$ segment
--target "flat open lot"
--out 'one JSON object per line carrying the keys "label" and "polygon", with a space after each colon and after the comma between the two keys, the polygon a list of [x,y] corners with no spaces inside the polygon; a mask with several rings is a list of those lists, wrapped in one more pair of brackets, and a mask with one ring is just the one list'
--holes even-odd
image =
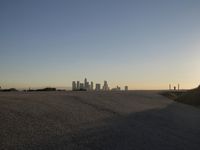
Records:
{"label": "flat open lot", "polygon": [[174,102],[160,95],[155,91],[132,91],[128,92],[28,92],[30,93],[20,92],[0,93],[0,149],[6,149],[10,150],[17,149],[23,150],[32,149],[38,150],[42,149],[46,150],[53,149],[64,149],[119,150],[129,150],[138,149],[147,150],[151,149],[182,150],[187,150],[200,149],[200,109]]}

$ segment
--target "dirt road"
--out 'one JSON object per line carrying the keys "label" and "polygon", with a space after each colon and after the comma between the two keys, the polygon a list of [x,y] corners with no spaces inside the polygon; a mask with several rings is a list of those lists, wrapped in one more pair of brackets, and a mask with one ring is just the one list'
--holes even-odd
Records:
{"label": "dirt road", "polygon": [[46,150],[53,149],[62,150],[66,149],[101,150],[131,150],[135,149],[150,150],[160,149],[173,150],[187,150],[200,149],[200,109],[174,102],[158,94],[154,91],[131,91],[129,92],[28,92],[30,93],[20,92],[0,93],[0,149],[13,150],[17,149],[24,150]]}

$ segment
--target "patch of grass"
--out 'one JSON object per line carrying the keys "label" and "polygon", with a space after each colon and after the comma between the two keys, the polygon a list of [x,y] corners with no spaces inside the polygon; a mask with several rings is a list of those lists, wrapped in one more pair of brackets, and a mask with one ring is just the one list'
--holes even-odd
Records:
{"label": "patch of grass", "polygon": [[9,92],[18,91],[18,90],[14,88],[9,88],[11,89],[1,89],[0,92]]}

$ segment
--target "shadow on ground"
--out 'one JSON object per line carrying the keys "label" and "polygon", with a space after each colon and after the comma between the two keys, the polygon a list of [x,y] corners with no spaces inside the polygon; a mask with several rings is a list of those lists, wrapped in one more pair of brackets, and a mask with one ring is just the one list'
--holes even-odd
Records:
{"label": "shadow on ground", "polygon": [[196,150],[200,148],[200,110],[181,104],[173,103],[162,109],[154,109],[146,111],[141,112],[133,113],[129,115],[120,115],[97,122],[94,124],[98,124],[101,126],[95,126],[74,131],[69,134],[62,133],[59,135],[49,135],[48,138],[41,139],[40,141],[35,142],[35,139],[32,139],[32,142],[23,144],[15,145],[7,145],[4,149],[38,149],[36,150],[43,149],[45,150],[50,149],[79,149],[84,150],[88,149],[95,150],[123,150],[121,149],[130,150],[134,149],[147,150],[151,149],[174,150],[183,150],[196,149]]}

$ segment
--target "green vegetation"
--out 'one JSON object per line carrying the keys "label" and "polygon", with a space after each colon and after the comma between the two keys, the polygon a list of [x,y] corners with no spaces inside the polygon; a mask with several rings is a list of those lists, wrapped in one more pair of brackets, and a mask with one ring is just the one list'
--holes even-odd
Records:
{"label": "green vegetation", "polygon": [[57,91],[57,89],[55,88],[48,87],[46,88],[40,89],[32,90],[34,89],[24,90],[27,92],[42,91]]}
{"label": "green vegetation", "polygon": [[56,91],[56,88],[52,88],[48,87],[46,88],[42,89],[38,89],[35,91]]}
{"label": "green vegetation", "polygon": [[11,89],[0,89],[0,92],[7,92],[18,91],[18,90],[14,88],[9,88]]}

